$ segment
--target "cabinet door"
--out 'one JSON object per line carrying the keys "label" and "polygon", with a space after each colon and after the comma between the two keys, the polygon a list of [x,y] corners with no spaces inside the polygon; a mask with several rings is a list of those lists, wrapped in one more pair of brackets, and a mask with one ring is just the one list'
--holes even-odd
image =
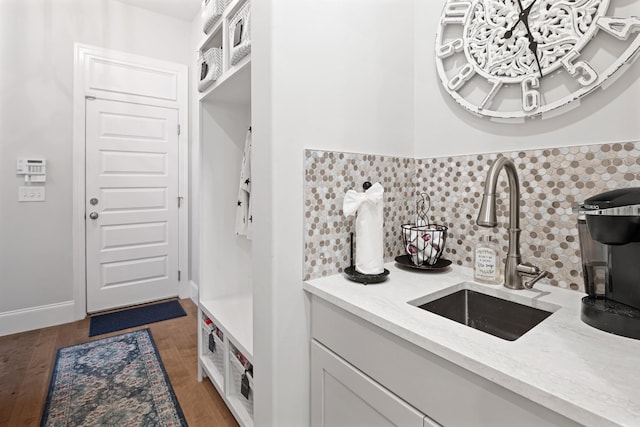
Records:
{"label": "cabinet door", "polygon": [[424,422],[425,416],[421,413],[365,375],[354,367],[314,340],[312,341],[311,364],[311,427],[398,426],[406,427],[413,426],[420,427],[431,425]]}

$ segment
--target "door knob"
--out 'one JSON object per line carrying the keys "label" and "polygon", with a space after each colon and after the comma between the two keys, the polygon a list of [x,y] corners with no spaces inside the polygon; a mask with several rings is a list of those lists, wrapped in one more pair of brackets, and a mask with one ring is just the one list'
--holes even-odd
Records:
{"label": "door knob", "polygon": [[91,212],[89,216],[92,220],[96,220],[99,216],[97,212]]}
{"label": "door knob", "polygon": [[97,198],[91,198],[89,202],[92,205],[97,205],[99,201],[98,200]]}

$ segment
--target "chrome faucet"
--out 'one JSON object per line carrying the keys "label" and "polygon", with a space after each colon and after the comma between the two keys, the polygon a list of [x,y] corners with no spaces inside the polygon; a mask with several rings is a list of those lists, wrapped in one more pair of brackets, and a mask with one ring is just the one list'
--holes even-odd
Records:
{"label": "chrome faucet", "polygon": [[[499,157],[491,166],[488,172],[482,201],[476,224],[485,227],[493,227],[497,226],[496,211],[496,187],[500,171],[504,168],[508,178],[509,190],[509,226],[508,230],[509,236],[508,252],[505,265],[505,281],[504,286],[511,289],[531,289],[536,282],[548,275],[547,271],[541,270],[537,267],[529,263],[522,263],[522,258],[520,252],[520,240],[519,215],[520,191],[517,170],[513,161],[505,157]],[[533,279],[523,283],[522,275],[530,276]]]}

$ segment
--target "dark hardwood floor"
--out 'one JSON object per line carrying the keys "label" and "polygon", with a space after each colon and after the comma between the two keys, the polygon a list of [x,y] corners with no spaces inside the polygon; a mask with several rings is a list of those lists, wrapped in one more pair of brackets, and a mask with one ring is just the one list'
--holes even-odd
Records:
{"label": "dark hardwood floor", "polygon": [[197,381],[197,306],[189,299],[179,301],[187,313],[186,316],[153,324],[88,338],[89,319],[48,328],[0,337],[0,426],[38,426],[46,399],[49,383],[57,349],[110,336],[137,329],[150,328],[160,355],[189,426],[205,426],[222,427],[238,425],[228,409],[209,380]]}

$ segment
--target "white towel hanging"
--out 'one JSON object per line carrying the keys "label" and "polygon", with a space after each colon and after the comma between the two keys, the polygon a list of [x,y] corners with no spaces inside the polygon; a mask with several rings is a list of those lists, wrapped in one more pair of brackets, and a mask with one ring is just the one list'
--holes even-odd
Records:
{"label": "white towel hanging", "polygon": [[245,236],[250,240],[252,235],[252,224],[251,193],[251,132],[251,128],[249,128],[246,138],[245,143],[241,168],[237,204],[235,230],[237,235]]}

